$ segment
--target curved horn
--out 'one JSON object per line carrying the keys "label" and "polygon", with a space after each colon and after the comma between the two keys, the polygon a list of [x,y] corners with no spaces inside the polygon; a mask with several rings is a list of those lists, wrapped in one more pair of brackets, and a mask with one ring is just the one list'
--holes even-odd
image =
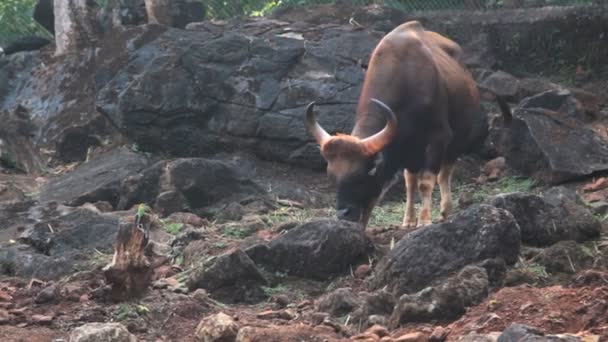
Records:
{"label": "curved horn", "polygon": [[307,128],[312,134],[319,145],[323,145],[327,140],[331,138],[331,135],[324,130],[318,123],[315,118],[314,109],[315,102],[313,101],[307,106],[306,113],[306,124]]}
{"label": "curved horn", "polygon": [[364,149],[368,155],[373,155],[377,153],[385,147],[393,138],[397,130],[397,120],[396,116],[392,110],[385,104],[377,99],[373,98],[370,100],[384,110],[387,116],[387,123],[385,127],[379,132],[373,135],[362,140],[361,142],[364,146]]}

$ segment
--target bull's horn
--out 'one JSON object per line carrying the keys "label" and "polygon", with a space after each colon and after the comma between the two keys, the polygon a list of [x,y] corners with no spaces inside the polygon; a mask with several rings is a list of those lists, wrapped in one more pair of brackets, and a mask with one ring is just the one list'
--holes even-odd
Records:
{"label": "bull's horn", "polygon": [[318,123],[315,118],[314,109],[315,102],[313,101],[307,106],[306,113],[306,124],[307,128],[314,137],[318,144],[322,145],[331,138],[331,135],[324,130]]}
{"label": "bull's horn", "polygon": [[387,144],[391,142],[395,135],[397,130],[397,120],[396,116],[392,110],[385,104],[378,99],[372,98],[371,101],[373,102],[384,110],[387,116],[387,123],[385,127],[379,132],[373,135],[362,140],[361,142],[364,146],[364,149],[368,155],[374,155],[382,150]]}

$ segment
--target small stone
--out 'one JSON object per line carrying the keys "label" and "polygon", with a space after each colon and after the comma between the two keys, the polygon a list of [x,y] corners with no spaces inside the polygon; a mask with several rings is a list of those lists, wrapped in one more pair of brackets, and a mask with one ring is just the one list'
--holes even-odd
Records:
{"label": "small stone", "polygon": [[441,326],[437,326],[433,331],[429,337],[429,341],[432,342],[442,342],[446,339],[449,332],[449,331]]}
{"label": "small stone", "polygon": [[209,295],[207,291],[203,289],[196,289],[193,293],[192,291],[191,297],[196,300],[202,302],[207,302],[209,299]]}
{"label": "small stone", "polygon": [[279,319],[290,320],[295,319],[296,315],[291,309],[286,309],[284,310],[279,310],[277,311],[269,310],[262,312],[257,315],[257,318],[264,319]]}
{"label": "small stone", "polygon": [[389,331],[383,326],[379,325],[374,325],[365,331],[367,332],[365,333],[369,333],[377,335],[379,337],[384,337],[389,335]]}
{"label": "small stone", "polygon": [[299,309],[302,309],[311,305],[312,305],[312,302],[309,300],[305,300],[303,301],[299,303],[298,303],[296,307]]}
{"label": "small stone", "polygon": [[395,342],[427,342],[428,340],[427,336],[420,332],[416,332],[412,333],[409,333],[401,336],[396,339],[395,338]]}
{"label": "small stone", "polygon": [[39,292],[34,301],[38,304],[50,303],[58,299],[59,295],[59,291],[57,285],[53,284],[46,287],[42,290]]}
{"label": "small stone", "polygon": [[289,297],[283,294],[279,294],[272,297],[273,300],[275,304],[276,303],[279,308],[285,308],[289,303]]}
{"label": "small stone", "polygon": [[232,317],[220,312],[220,313],[207,317],[200,321],[196,329],[196,336],[200,342],[227,342],[234,341],[239,330],[239,327]]}
{"label": "small stone", "polygon": [[117,323],[88,323],[74,329],[70,335],[70,342],[96,342],[101,341],[124,342],[136,342],[137,340],[135,336],[130,333],[124,325]]}
{"label": "small stone", "polygon": [[324,312],[316,312],[311,315],[311,317],[312,323],[315,325],[319,325],[323,323],[327,317],[328,318],[329,318],[329,314]]}
{"label": "small stone", "polygon": [[22,308],[14,309],[9,310],[9,313],[14,315],[17,316],[25,316],[25,311],[28,309],[25,307],[20,307]]}
{"label": "small stone", "polygon": [[3,302],[8,302],[12,300],[13,299],[11,295],[5,291],[1,290],[0,291],[0,302],[5,301]]}
{"label": "small stone", "polygon": [[0,309],[0,324],[8,323],[10,320],[10,315],[8,311],[3,309]]}
{"label": "small stone", "polygon": [[368,264],[362,264],[357,267],[354,273],[355,277],[359,279],[363,279],[367,277],[370,273],[371,275],[371,270]]}
{"label": "small stone", "polygon": [[377,335],[370,333],[364,333],[353,336],[349,339],[352,341],[356,341],[373,342],[377,342],[379,341],[379,337]]}
{"label": "small stone", "polygon": [[386,337],[382,337],[379,341],[380,342],[393,342],[395,341],[392,337],[388,336],[384,336]]}
{"label": "small stone", "polygon": [[385,315],[370,315],[368,318],[368,320],[369,324],[374,325],[386,326],[388,321]]}
{"label": "small stone", "polygon": [[53,316],[47,315],[33,315],[31,316],[31,320],[33,323],[42,324],[47,324],[53,321]]}

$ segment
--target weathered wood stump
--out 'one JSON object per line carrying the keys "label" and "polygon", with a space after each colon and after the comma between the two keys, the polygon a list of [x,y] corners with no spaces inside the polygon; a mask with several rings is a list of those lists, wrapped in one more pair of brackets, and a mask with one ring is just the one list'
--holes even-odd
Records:
{"label": "weathered wood stump", "polygon": [[113,259],[111,263],[104,267],[103,271],[107,281],[111,286],[110,297],[114,300],[125,300],[141,296],[147,289],[151,282],[152,273],[152,268],[150,262],[145,254],[145,249],[149,241],[150,217],[146,212],[145,206],[140,205],[137,212],[134,223],[121,225],[118,231]]}

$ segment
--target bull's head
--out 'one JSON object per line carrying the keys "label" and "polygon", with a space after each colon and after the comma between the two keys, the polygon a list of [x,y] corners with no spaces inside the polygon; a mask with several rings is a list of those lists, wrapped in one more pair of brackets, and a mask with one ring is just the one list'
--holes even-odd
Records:
{"label": "bull's head", "polygon": [[366,226],[373,208],[382,190],[385,178],[383,172],[384,164],[380,151],[393,140],[397,129],[397,118],[389,107],[377,99],[370,99],[387,114],[387,124],[382,130],[366,138],[361,139],[351,135],[340,134],[332,136],[323,129],[315,119],[314,108],[315,101],[308,105],[307,110],[306,125],[320,146],[321,154],[327,162],[327,174],[337,183],[337,198],[336,209],[338,218],[351,221],[359,222]]}

